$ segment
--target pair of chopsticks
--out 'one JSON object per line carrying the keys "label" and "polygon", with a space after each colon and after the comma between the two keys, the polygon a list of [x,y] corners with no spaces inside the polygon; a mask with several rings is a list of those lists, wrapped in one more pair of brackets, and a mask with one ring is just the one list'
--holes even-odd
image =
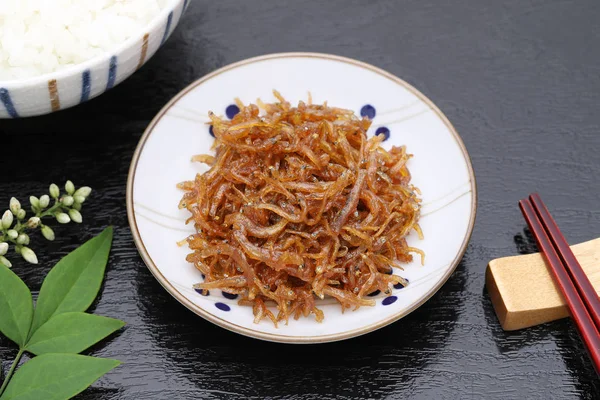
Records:
{"label": "pair of chopsticks", "polygon": [[552,216],[538,194],[534,193],[527,198],[520,201],[519,205],[528,225],[532,232],[540,249],[565,300],[595,367],[596,371],[600,374],[600,299],[585,273],[578,262]]}

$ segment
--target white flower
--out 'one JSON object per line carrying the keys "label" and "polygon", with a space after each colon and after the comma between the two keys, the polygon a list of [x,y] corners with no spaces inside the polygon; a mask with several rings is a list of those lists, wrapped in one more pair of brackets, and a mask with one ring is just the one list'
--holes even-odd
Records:
{"label": "white flower", "polygon": [[40,202],[38,198],[34,196],[30,196],[29,200],[32,207],[37,208],[41,207],[40,206]]}
{"label": "white flower", "polygon": [[21,205],[19,201],[14,197],[13,196],[10,200],[10,209],[12,213],[16,216],[21,208]]}
{"label": "white flower", "polygon": [[48,207],[50,201],[50,197],[47,195],[42,195],[39,200],[39,203],[41,208],[45,208]]}
{"label": "white flower", "polygon": [[28,235],[24,233],[20,233],[22,234],[19,234],[16,240],[17,244],[23,245],[27,245],[30,243],[30,239]]}
{"label": "white flower", "polygon": [[52,241],[55,239],[55,235],[52,229],[49,227],[45,225],[41,228],[42,235],[47,239],[47,240]]}
{"label": "white flower", "polygon": [[64,213],[57,213],[56,216],[57,221],[62,224],[65,224],[70,222],[70,218],[68,214]]}
{"label": "white flower", "polygon": [[4,256],[7,252],[8,251],[9,247],[8,243],[4,242],[0,242],[0,256]]}
{"label": "white flower", "polygon": [[82,196],[78,195],[74,195],[73,197],[74,201],[74,204],[79,204],[79,205],[85,202],[86,198]]}
{"label": "white flower", "polygon": [[27,223],[27,227],[32,228],[36,228],[39,226],[40,222],[40,218],[34,216],[29,219]]}
{"label": "white flower", "polygon": [[74,199],[72,196],[68,195],[67,195],[63,197],[62,197],[61,201],[65,206],[69,207],[74,203]]}
{"label": "white flower", "polygon": [[12,229],[11,229],[7,231],[7,236],[8,234],[9,239],[14,240],[18,237],[18,232],[16,230]]}
{"label": "white flower", "polygon": [[68,212],[70,219],[76,223],[81,223],[82,221],[82,216],[80,212],[74,209],[72,209]]}
{"label": "white flower", "polygon": [[92,189],[90,187],[86,186],[80,188],[75,191],[74,196],[82,196],[83,198],[87,198],[90,194]]}
{"label": "white flower", "polygon": [[38,260],[36,254],[31,249],[27,247],[23,247],[21,251],[21,254],[24,259],[28,262],[33,264],[37,264]]}
{"label": "white flower", "polygon": [[14,220],[12,212],[10,210],[6,210],[2,217],[1,222],[3,228],[6,229],[10,228]]}
{"label": "white flower", "polygon": [[54,183],[50,185],[49,190],[50,196],[55,199],[59,197],[60,193],[59,187],[55,184]]}
{"label": "white flower", "polygon": [[69,180],[68,180],[65,185],[65,189],[68,194],[71,195],[75,192],[75,188],[73,182]]}
{"label": "white flower", "polygon": [[3,256],[0,256],[0,264],[4,265],[8,268],[10,268],[12,267],[12,263],[7,259]]}
{"label": "white flower", "polygon": [[24,219],[26,215],[26,211],[24,209],[20,209],[19,211],[18,209],[17,215],[17,219],[20,220]]}

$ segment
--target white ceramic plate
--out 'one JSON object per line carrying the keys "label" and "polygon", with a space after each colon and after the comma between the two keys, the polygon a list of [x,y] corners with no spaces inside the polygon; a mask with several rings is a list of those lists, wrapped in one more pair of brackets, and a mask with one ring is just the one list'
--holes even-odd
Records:
{"label": "white ceramic plate", "polygon": [[[406,82],[376,67],[354,60],[330,55],[307,53],[283,53],[249,59],[222,68],[191,84],[166,105],[151,123],[141,139],[132,161],[127,188],[127,205],[130,224],[136,244],[145,262],[158,281],[178,300],[195,313],[220,326],[245,335],[277,342],[304,343],[336,341],[364,334],[396,321],[422,304],[438,290],[453,272],[463,255],[473,228],[476,210],[476,187],[470,159],[462,141],[450,122],[432,102]],[[375,296],[376,306],[342,314],[340,306],[333,300],[322,300],[321,307],[325,314],[325,322],[319,323],[312,318],[293,320],[276,328],[268,320],[254,325],[251,307],[238,306],[237,300],[226,297],[218,290],[211,290],[209,296],[202,296],[191,287],[202,279],[200,272],[184,260],[190,250],[175,244],[194,231],[184,223],[189,213],[176,207],[183,193],[176,188],[177,183],[190,179],[207,168],[190,161],[192,155],[209,153],[213,140],[207,124],[209,109],[223,116],[235,111],[234,98],[238,97],[246,104],[256,100],[273,101],[272,89],[276,89],[293,104],[306,99],[309,91],[315,103],[326,101],[331,105],[351,109],[357,113],[375,113],[369,135],[378,131],[390,134],[383,147],[405,144],[414,157],[408,162],[414,184],[422,190],[423,205],[420,223],[426,239],[419,241],[415,234],[408,237],[409,244],[425,250],[426,263],[422,267],[418,258],[398,273],[410,281],[407,287],[394,290],[393,297]]]}

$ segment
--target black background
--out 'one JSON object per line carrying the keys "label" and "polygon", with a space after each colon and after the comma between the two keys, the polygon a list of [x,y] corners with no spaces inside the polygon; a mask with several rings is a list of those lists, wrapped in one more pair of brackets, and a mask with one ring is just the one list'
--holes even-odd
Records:
{"label": "black background", "polygon": [[[105,286],[93,312],[127,320],[127,328],[88,353],[121,359],[124,364],[77,398],[89,400],[119,399],[276,398],[284,399],[453,398],[599,398],[600,384],[571,321],[564,320],[513,333],[502,332],[484,288],[484,269],[491,258],[534,251],[516,201],[535,189],[541,193],[571,243],[600,237],[600,111],[600,55],[599,40],[600,1],[529,0],[479,1],[474,0],[282,1],[194,0],[169,41],[139,72],[109,92],[79,107],[38,118],[0,122],[0,203],[7,205],[12,194],[24,200],[31,194],[42,194],[49,183],[67,180],[96,189],[83,211],[84,224],[56,227],[57,240],[52,244],[35,235],[32,240],[42,262],[37,266],[18,262],[13,269],[36,291],[46,273],[60,257],[109,224],[115,225],[116,235]],[[359,338],[333,344],[306,346],[272,344],[240,336],[212,325],[181,306],[153,278],[136,251],[127,222],[125,196],[127,174],[133,151],[148,122],[173,95],[197,78],[217,68],[251,56],[282,51],[312,51],[332,53],[366,61],[394,73],[419,88],[441,108],[461,134],[473,160],[480,196],[476,226],[464,259],[444,287],[421,308],[391,326]],[[0,354],[5,372],[17,350],[1,337]]]}

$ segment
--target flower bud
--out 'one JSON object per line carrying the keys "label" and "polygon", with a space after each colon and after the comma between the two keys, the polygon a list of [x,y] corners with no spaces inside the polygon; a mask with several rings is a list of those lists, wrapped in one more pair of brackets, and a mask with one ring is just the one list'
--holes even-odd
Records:
{"label": "flower bud", "polygon": [[40,202],[38,198],[34,196],[30,196],[29,200],[32,207],[35,208],[39,208],[40,206]]}
{"label": "flower bud", "polygon": [[73,182],[69,180],[68,180],[65,185],[65,189],[68,194],[71,195],[75,192],[75,188]]}
{"label": "flower bud", "polygon": [[14,240],[18,237],[18,232],[16,230],[12,229],[11,229],[7,231],[7,236],[8,234],[9,239]]}
{"label": "flower bud", "polygon": [[50,202],[50,197],[47,195],[42,195],[39,200],[39,203],[41,208],[47,208]]}
{"label": "flower bud", "polygon": [[56,199],[57,198],[59,197],[60,193],[59,187],[56,184],[52,183],[49,188],[49,192],[51,197]]}
{"label": "flower bud", "polygon": [[74,199],[72,196],[68,195],[61,197],[61,201],[65,206],[69,207],[74,203]]}
{"label": "flower bud", "polygon": [[36,254],[31,249],[27,247],[23,247],[21,251],[21,254],[24,259],[28,262],[33,264],[37,264],[38,260]]}
{"label": "flower bud", "polygon": [[42,234],[47,240],[52,241],[55,239],[55,235],[52,229],[48,226],[44,225],[43,227],[42,225],[41,232]]}
{"label": "flower bud", "polygon": [[12,267],[12,263],[7,259],[3,256],[0,256],[0,264],[1,264],[7,267],[7,268],[11,268]]}
{"label": "flower bud", "polygon": [[13,196],[10,200],[10,209],[12,213],[16,216],[18,212],[21,208],[21,205],[19,201],[14,197]]}
{"label": "flower bud", "polygon": [[56,219],[59,223],[64,224],[69,223],[70,221],[70,216],[65,213],[59,213],[57,214],[56,215]]}
{"label": "flower bud", "polygon": [[23,209],[19,209],[17,213],[17,219],[20,220],[24,219],[26,216],[26,211]]}
{"label": "flower bud", "polygon": [[72,209],[68,212],[70,219],[76,223],[81,223],[82,221],[82,216],[80,212],[74,209]]}
{"label": "flower bud", "polygon": [[24,246],[20,245],[16,245],[14,248],[15,252],[20,255],[22,251],[22,247]]}
{"label": "flower bud", "polygon": [[[72,206],[72,208],[78,211],[81,211],[82,206],[81,203],[75,202],[74,203]],[[73,198],[76,199],[76,197]]]}
{"label": "flower bud", "polygon": [[74,196],[81,196],[85,198],[87,198],[90,194],[92,190],[91,188],[87,186],[83,186],[75,191]]}
{"label": "flower bud", "polygon": [[17,244],[23,245],[27,245],[30,243],[30,239],[28,235],[24,233],[20,233],[22,234],[19,234],[16,240]]}
{"label": "flower bud", "polygon": [[29,228],[36,228],[39,226],[40,222],[40,218],[34,216],[29,219],[26,225]]}
{"label": "flower bud", "polygon": [[81,204],[85,202],[86,198],[82,196],[78,195],[74,195],[73,197],[75,204]]}
{"label": "flower bud", "polygon": [[12,212],[10,210],[6,210],[2,217],[1,222],[3,228],[6,229],[10,228],[14,220]]}
{"label": "flower bud", "polygon": [[7,252],[8,251],[9,247],[8,243],[4,242],[0,242],[0,256],[4,256]]}

